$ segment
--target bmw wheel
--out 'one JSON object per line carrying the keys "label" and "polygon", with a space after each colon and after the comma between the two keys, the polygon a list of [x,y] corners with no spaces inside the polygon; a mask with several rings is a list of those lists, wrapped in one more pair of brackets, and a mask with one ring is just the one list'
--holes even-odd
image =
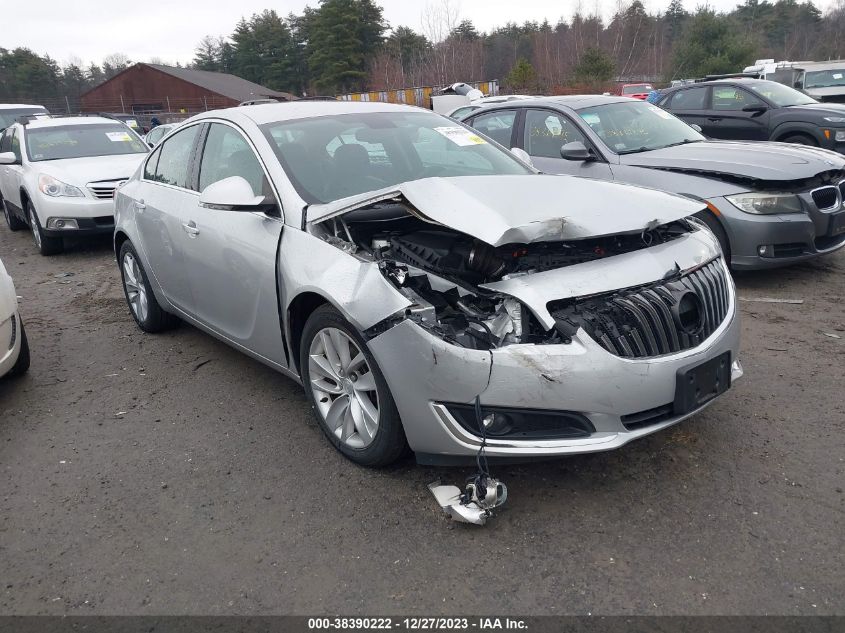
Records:
{"label": "bmw wheel", "polygon": [[406,451],[407,445],[399,414],[387,384],[359,332],[334,307],[324,306],[314,312],[305,325],[300,350],[300,365],[303,384],[322,429],[332,444],[350,460],[365,466],[383,466],[398,460]]}

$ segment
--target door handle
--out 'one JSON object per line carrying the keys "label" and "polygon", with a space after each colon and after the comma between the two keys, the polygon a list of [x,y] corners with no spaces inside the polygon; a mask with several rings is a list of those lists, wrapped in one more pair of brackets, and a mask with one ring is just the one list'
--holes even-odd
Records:
{"label": "door handle", "polygon": [[708,118],[708,121],[711,122],[717,122],[722,121],[722,117],[715,117],[713,118]]}
{"label": "door handle", "polygon": [[140,212],[143,212],[146,207],[145,203],[144,203],[143,199],[139,200],[136,200],[134,203],[136,210]]}
{"label": "door handle", "polygon": [[194,238],[200,234],[200,230],[197,227],[195,221],[190,221],[182,224],[184,230],[190,237]]}

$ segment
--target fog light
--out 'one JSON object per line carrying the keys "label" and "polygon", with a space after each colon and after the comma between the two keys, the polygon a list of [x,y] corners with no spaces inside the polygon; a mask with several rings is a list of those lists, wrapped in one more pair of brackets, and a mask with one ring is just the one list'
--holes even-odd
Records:
{"label": "fog light", "polygon": [[482,421],[486,432],[492,435],[500,435],[506,433],[511,428],[511,420],[507,414],[495,412],[484,416]]}
{"label": "fog light", "polygon": [[760,245],[758,248],[758,254],[762,257],[770,257],[772,254],[773,248],[772,250],[771,245]]}
{"label": "fog light", "polygon": [[47,222],[47,228],[50,229],[65,230],[78,229],[78,224],[76,220],[71,218],[49,218]]}

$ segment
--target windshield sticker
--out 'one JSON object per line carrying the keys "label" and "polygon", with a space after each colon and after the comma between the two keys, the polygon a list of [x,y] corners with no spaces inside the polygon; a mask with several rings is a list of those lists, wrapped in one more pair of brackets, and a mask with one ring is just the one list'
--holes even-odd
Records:
{"label": "windshield sticker", "polygon": [[582,119],[590,125],[597,125],[601,123],[600,117],[596,114],[590,113],[586,113],[581,115]]}
{"label": "windshield sticker", "polygon": [[843,78],[843,74],[841,73],[834,73],[833,76],[833,78],[837,80],[841,80]]}
{"label": "windshield sticker", "polygon": [[662,118],[667,120],[671,118],[671,114],[660,108],[652,105],[653,106],[648,106],[650,110]]}
{"label": "windshield sticker", "polygon": [[624,143],[616,143],[614,146],[617,151],[621,151],[627,149],[627,145]]}
{"label": "windshield sticker", "polygon": [[468,146],[486,144],[487,142],[481,137],[462,127],[436,127],[434,130],[454,143],[459,146]]}
{"label": "windshield sticker", "polygon": [[127,132],[105,132],[106,136],[113,142],[131,142],[133,137]]}

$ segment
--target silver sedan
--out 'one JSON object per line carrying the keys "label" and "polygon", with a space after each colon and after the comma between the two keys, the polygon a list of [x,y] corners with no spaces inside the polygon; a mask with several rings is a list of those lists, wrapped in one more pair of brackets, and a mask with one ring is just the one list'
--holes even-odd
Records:
{"label": "silver sedan", "polygon": [[574,177],[541,175],[510,152],[446,117],[407,106],[371,103],[303,102],[246,106],[197,115],[160,143],[116,197],[115,249],[131,314],[143,331],[158,332],[183,319],[303,384],[322,430],[334,446],[353,461],[374,467],[395,461],[410,448],[423,463],[470,459],[485,445],[487,456],[525,459],[611,449],[681,421],[714,401],[741,375],[735,290],[712,232],[692,217],[702,205],[656,191]]}

